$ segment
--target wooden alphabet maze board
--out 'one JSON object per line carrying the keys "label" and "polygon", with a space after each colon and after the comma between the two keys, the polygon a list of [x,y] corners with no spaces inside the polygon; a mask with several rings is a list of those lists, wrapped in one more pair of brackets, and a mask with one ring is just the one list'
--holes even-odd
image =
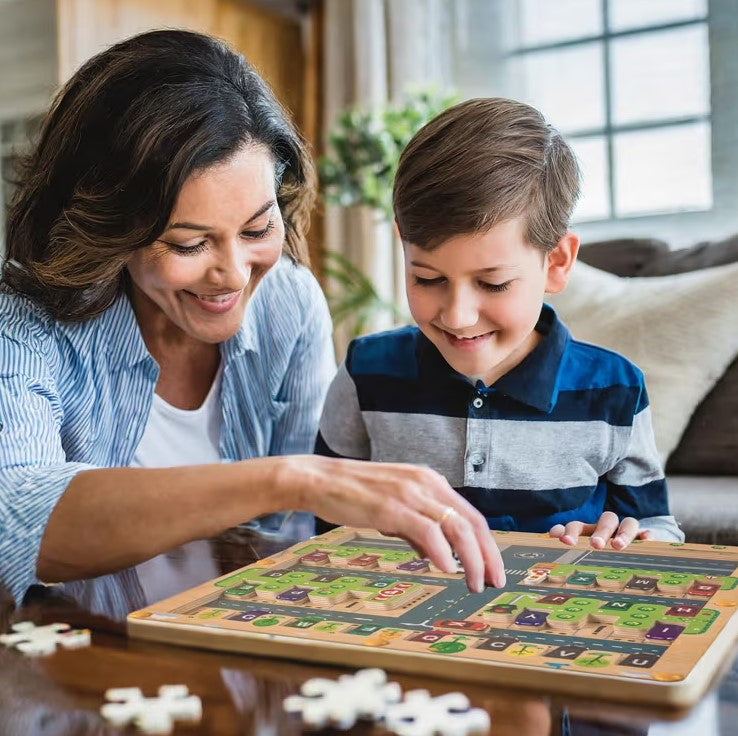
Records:
{"label": "wooden alphabet maze board", "polygon": [[471,680],[646,703],[685,706],[697,701],[731,651],[738,629],[738,547],[636,542],[623,552],[591,549],[585,539],[572,549],[545,535],[495,532],[505,564],[508,585],[503,589],[488,588],[481,594],[470,593],[461,574],[445,574],[421,558],[402,541],[371,531],[342,527],[292,547],[276,555],[129,615],[128,626],[130,636],[189,645],[354,666],[374,666],[464,680]]}

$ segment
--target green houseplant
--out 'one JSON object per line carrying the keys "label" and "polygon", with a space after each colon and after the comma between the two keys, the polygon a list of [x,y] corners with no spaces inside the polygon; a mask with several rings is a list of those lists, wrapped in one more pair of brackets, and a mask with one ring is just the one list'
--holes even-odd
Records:
{"label": "green houseplant", "polygon": [[[429,89],[420,89],[409,93],[399,105],[390,104],[374,110],[347,109],[341,113],[329,136],[329,152],[318,160],[321,190],[327,202],[345,207],[363,206],[372,210],[383,220],[392,222],[392,187],[401,152],[419,129],[439,113],[457,101],[456,95]],[[343,255],[332,250],[325,253],[325,272],[332,280],[333,284],[328,294],[328,299],[334,321],[336,325],[353,318],[352,335],[361,334],[374,315],[389,311],[395,321],[408,319],[397,306],[380,297],[372,281]]]}

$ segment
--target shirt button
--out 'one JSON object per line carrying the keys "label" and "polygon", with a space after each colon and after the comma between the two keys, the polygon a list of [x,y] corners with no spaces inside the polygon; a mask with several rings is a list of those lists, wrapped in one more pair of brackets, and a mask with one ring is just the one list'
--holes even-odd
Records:
{"label": "shirt button", "polygon": [[470,457],[471,464],[475,468],[479,468],[484,465],[485,458],[482,454],[476,453]]}
{"label": "shirt button", "polygon": [[474,407],[478,409],[482,407],[484,403],[483,399],[481,397],[477,397],[473,400],[472,404]]}

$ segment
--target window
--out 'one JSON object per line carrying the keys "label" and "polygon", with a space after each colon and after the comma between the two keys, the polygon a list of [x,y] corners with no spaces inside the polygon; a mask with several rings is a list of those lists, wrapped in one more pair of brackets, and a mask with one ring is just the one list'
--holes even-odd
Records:
{"label": "window", "polygon": [[453,11],[453,79],[461,98],[503,96],[527,101],[537,107],[562,131],[579,156],[583,171],[583,197],[575,213],[576,230],[584,242],[633,237],[657,238],[676,248],[738,234],[738,43],[738,20],[734,2],[719,0],[448,0]]}
{"label": "window", "polygon": [[16,176],[16,164],[19,154],[25,153],[31,141],[36,139],[42,118],[38,115],[0,121],[0,258],[4,250],[4,243],[5,223],[8,206],[14,189],[14,183]]}
{"label": "window", "polygon": [[574,216],[575,221],[608,220],[664,213],[710,210],[712,203],[710,86],[707,0],[556,0],[510,0],[506,5],[508,37],[516,40],[505,49],[507,83],[514,96],[538,107],[565,136],[579,157],[583,175],[583,195]]}

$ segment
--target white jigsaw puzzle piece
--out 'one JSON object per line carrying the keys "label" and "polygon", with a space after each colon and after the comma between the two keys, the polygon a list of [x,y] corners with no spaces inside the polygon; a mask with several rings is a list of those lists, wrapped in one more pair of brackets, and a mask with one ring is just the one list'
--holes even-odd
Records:
{"label": "white jigsaw puzzle piece", "polygon": [[460,692],[454,692],[433,698],[427,690],[415,690],[406,692],[404,702],[388,707],[385,724],[386,728],[399,736],[468,736],[487,733],[490,727],[490,718],[486,710],[479,708],[471,708],[468,698]]}
{"label": "white jigsaw puzzle piece", "polygon": [[102,706],[100,710],[102,716],[112,725],[120,727],[132,724],[145,734],[171,734],[175,721],[198,722],[202,716],[202,705],[199,696],[190,695],[186,685],[163,685],[158,690],[158,697],[146,698],[139,688],[113,688],[105,691],[105,699],[109,702]]}
{"label": "white jigsaw puzzle piece", "polygon": [[37,626],[31,622],[20,622],[11,626],[13,633],[0,635],[0,642],[6,646],[14,648],[29,656],[41,656],[55,653],[58,644],[68,649],[90,646],[91,642],[91,635],[89,629],[78,629],[74,630],[66,623],[54,623],[42,626]]}
{"label": "white jigsaw puzzle piece", "polygon": [[338,680],[322,678],[314,678],[305,682],[300,689],[300,695],[294,695],[285,699],[283,705],[287,712],[300,714],[303,722],[307,725],[316,728],[322,728],[329,724],[335,728],[342,730],[350,729],[359,719],[377,721],[383,718],[389,705],[400,702],[401,690],[397,682],[387,682],[387,674],[379,668],[358,670],[354,675],[341,675]]}

